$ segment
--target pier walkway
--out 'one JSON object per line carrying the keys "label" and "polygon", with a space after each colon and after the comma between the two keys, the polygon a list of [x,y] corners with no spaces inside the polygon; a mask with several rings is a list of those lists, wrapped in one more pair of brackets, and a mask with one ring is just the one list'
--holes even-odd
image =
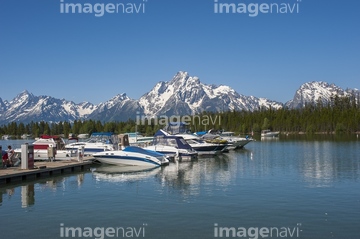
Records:
{"label": "pier walkway", "polygon": [[65,160],[49,162],[43,161],[36,161],[34,165],[34,169],[22,169],[19,167],[11,167],[4,169],[0,169],[0,186],[10,183],[18,182],[35,179],[49,177],[62,174],[67,173],[82,171],[89,168],[93,164],[92,157],[85,157],[82,163],[76,160]]}

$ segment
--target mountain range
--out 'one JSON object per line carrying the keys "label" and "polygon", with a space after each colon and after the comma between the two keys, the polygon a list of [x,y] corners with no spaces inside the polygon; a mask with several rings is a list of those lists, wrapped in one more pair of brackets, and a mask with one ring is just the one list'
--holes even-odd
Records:
{"label": "mountain range", "polygon": [[206,111],[219,112],[231,110],[242,110],[253,111],[262,108],[270,108],[278,109],[283,107],[294,108],[299,108],[303,107],[307,104],[314,104],[320,100],[324,103],[329,102],[334,95],[343,96],[355,96],[358,101],[360,97],[360,91],[357,89],[342,89],[336,85],[323,82],[309,82],[302,85],[295,93],[293,99],[285,103],[278,102],[263,98],[259,98],[252,96],[246,96],[238,93],[229,86],[221,85],[209,85],[201,83],[198,77],[189,76],[187,72],[180,71],[171,80],[166,82],[162,81],[158,83],[147,93],[140,97],[140,99],[131,99],[125,93],[117,95],[105,102],[95,105],[89,102],[83,102],[78,104],[64,99],[57,99],[50,96],[35,96],[26,90],[19,94],[11,101],[3,101],[0,97],[0,124],[6,124],[12,122],[22,122],[24,123],[46,121],[47,122],[58,122],[63,121],[73,122],[74,120],[85,119],[100,120],[104,122],[113,121],[125,121],[129,119],[135,119],[137,115],[152,117],[165,115],[169,116],[174,115],[189,115]]}

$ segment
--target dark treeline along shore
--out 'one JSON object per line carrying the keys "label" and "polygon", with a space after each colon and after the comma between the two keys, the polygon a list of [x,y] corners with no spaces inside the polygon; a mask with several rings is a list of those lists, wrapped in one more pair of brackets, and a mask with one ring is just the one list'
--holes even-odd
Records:
{"label": "dark treeline along shore", "polygon": [[[231,131],[240,134],[258,133],[263,129],[270,129],[276,131],[293,134],[303,133],[310,134],[320,133],[327,134],[351,134],[360,132],[360,106],[356,102],[346,98],[335,97],[331,103],[323,104],[320,99],[317,103],[306,105],[300,109],[290,109],[286,108],[278,109],[261,109],[252,112],[248,111],[229,111],[220,113],[210,112],[206,112],[193,116],[186,116],[189,128],[192,132],[213,129]],[[150,119],[134,120],[130,119],[125,122],[105,122],[89,120],[77,120],[73,122],[61,122],[55,123],[43,122],[32,122],[26,125],[20,122],[12,122],[6,125],[0,126],[0,135],[10,135],[16,138],[20,138],[24,133],[36,138],[42,134],[60,135],[64,134],[66,138],[70,134],[77,134],[97,132],[113,132],[118,133],[133,132],[137,131],[145,135],[152,135],[159,129],[164,128],[165,119]]]}

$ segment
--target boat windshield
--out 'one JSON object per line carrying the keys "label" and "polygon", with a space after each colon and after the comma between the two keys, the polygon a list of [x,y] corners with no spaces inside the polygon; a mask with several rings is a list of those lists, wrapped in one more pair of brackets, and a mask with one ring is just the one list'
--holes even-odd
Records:
{"label": "boat windshield", "polygon": [[155,137],[154,140],[154,145],[162,145],[167,146],[178,147],[178,145],[175,138],[158,137]]}
{"label": "boat windshield", "polygon": [[110,133],[93,133],[90,137],[88,141],[86,142],[91,143],[100,143],[109,144],[113,144],[117,142],[116,137],[114,134]]}
{"label": "boat windshield", "polygon": [[158,137],[154,137],[153,145],[159,145],[175,147],[179,149],[191,149],[191,146],[187,143],[188,142],[181,137],[173,136],[156,136]]}

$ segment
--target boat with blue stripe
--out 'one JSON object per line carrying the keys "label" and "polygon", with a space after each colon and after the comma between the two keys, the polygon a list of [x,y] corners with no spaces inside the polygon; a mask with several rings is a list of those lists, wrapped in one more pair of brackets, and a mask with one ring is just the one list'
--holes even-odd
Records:
{"label": "boat with blue stripe", "polygon": [[159,153],[155,151],[144,149],[137,146],[129,146],[129,142],[128,135],[119,135],[119,142],[120,149],[111,151],[105,151],[96,153],[92,155],[96,161],[106,164],[117,165],[121,165],[144,166],[151,166],[155,167],[169,164],[169,161],[166,155]]}

